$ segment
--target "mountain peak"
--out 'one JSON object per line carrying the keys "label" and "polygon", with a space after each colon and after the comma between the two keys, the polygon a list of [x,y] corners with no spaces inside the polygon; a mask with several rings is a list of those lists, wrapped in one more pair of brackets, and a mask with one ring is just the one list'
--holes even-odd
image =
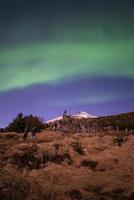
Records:
{"label": "mountain peak", "polygon": [[[82,111],[77,113],[69,116],[80,119],[83,118],[97,118],[97,116],[92,115],[84,111]],[[53,119],[49,119],[51,120],[47,121],[47,123],[55,122],[63,119],[63,116],[59,116]]]}
{"label": "mountain peak", "polygon": [[92,115],[84,111],[80,111],[82,112],[78,112],[78,113],[73,115],[73,117],[78,118],[97,118],[97,116]]}

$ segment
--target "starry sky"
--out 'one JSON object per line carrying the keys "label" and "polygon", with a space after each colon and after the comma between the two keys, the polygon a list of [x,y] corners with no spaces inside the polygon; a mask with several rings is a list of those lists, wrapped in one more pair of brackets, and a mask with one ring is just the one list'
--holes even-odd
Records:
{"label": "starry sky", "polygon": [[4,127],[15,117],[17,113],[22,112],[26,115],[31,114],[42,117],[46,120],[50,119],[62,114],[65,109],[70,113],[75,113],[81,111],[85,111],[91,114],[100,116],[120,113],[134,111],[134,0],[51,0],[0,0],[0,127]]}

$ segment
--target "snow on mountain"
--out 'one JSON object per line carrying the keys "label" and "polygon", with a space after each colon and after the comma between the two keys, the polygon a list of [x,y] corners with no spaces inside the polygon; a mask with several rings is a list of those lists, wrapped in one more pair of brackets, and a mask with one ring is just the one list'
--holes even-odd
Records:
{"label": "snow on mountain", "polygon": [[[86,113],[88,112],[81,111],[83,112],[80,112],[76,114],[70,115],[73,117],[78,119],[85,118],[96,118],[98,117],[93,115]],[[53,119],[47,121],[46,123],[49,123],[58,121],[63,119],[63,116],[58,116],[60,117],[57,117]]]}
{"label": "snow on mountain", "polygon": [[83,112],[80,112],[76,114],[73,115],[74,118],[80,118],[78,119],[85,118],[96,118],[98,117],[93,115],[86,113],[88,112],[81,111]]}
{"label": "snow on mountain", "polygon": [[49,123],[61,120],[62,118],[63,120],[63,116],[58,116],[60,117],[57,117],[53,119],[47,121],[46,123]]}

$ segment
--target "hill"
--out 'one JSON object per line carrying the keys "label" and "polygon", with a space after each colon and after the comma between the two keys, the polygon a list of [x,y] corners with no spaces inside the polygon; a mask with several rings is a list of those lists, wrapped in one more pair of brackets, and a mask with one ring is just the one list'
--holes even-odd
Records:
{"label": "hill", "polygon": [[95,132],[100,132],[117,130],[130,131],[134,130],[134,112],[130,112],[132,113],[128,113],[116,115],[102,117],[86,118],[81,118],[67,115],[67,116],[62,119],[61,118],[56,120],[49,123],[47,123],[46,127],[50,130],[61,130],[67,132],[75,132],[79,133],[88,132],[86,133]]}
{"label": "hill", "polygon": [[[38,133],[35,140],[32,140],[30,135],[26,142],[23,141],[22,134],[12,133],[0,133],[0,199],[3,200],[134,200],[134,168],[133,170],[134,162],[134,134],[132,133],[124,136],[125,133],[120,132],[121,136],[115,136],[115,133],[111,134],[94,134],[90,133],[75,134],[58,132],[45,131],[41,133]],[[117,139],[122,139],[121,141],[119,144]]]}

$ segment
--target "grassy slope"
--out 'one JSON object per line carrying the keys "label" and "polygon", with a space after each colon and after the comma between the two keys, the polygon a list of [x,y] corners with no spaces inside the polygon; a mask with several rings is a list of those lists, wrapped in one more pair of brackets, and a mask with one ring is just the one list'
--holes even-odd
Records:
{"label": "grassy slope", "polygon": [[113,135],[73,134],[65,134],[58,132],[44,132],[37,135],[36,141],[32,141],[30,135],[28,139],[24,144],[22,136],[14,133],[10,133],[0,134],[0,199],[3,200],[79,200],[101,200],[99,199],[108,200],[134,200],[134,147],[134,135],[132,134],[127,136],[127,140],[120,146],[113,143]]}

